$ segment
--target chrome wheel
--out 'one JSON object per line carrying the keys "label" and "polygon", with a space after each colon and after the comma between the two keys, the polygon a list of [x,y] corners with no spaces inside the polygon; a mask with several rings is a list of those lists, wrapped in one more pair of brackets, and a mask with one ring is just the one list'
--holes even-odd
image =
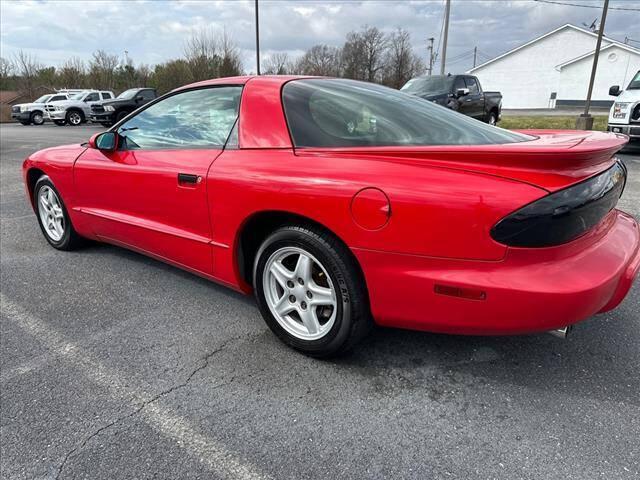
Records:
{"label": "chrome wheel", "polygon": [[44,123],[44,119],[42,114],[40,113],[34,113],[32,116],[32,123],[34,123],[36,125],[41,125]]}
{"label": "chrome wheel", "polygon": [[38,208],[40,220],[48,237],[55,242],[59,242],[64,235],[65,225],[64,216],[60,200],[53,189],[46,185],[39,189],[38,198],[39,207]]}
{"label": "chrome wheel", "polygon": [[489,118],[489,124],[495,126],[497,122],[496,123],[496,118],[494,114],[491,114]]}
{"label": "chrome wheel", "polygon": [[330,331],[335,322],[337,314],[337,298],[335,289],[326,269],[312,254],[298,247],[284,247],[274,252],[269,258],[265,266],[262,280],[264,293],[268,307],[279,324],[290,334],[301,340],[318,340]]}
{"label": "chrome wheel", "polygon": [[75,112],[70,112],[68,115],[68,120],[70,124],[75,126],[79,125],[82,121],[82,117],[80,113],[73,111]]}

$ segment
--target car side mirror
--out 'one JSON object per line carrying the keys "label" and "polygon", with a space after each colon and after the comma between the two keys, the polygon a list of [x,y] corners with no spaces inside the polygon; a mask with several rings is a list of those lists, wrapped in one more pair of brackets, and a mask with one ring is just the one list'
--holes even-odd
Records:
{"label": "car side mirror", "polygon": [[617,96],[621,93],[620,86],[618,85],[613,85],[615,86],[611,86],[609,90],[609,95],[612,96]]}
{"label": "car side mirror", "polygon": [[135,97],[136,102],[140,102],[144,100],[143,96],[139,95]]}
{"label": "car side mirror", "polygon": [[467,88],[460,88],[456,90],[456,97],[460,98],[461,97],[468,95],[470,92],[471,91]]}
{"label": "car side mirror", "polygon": [[90,138],[89,143],[89,147],[97,149],[106,152],[112,152],[116,150],[118,146],[118,134],[115,132],[111,132],[107,131],[109,132],[104,132],[95,134]]}

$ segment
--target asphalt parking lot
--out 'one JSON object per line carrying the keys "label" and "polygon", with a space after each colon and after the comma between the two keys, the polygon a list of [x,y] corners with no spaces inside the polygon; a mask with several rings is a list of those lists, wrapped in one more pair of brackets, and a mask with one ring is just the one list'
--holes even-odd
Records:
{"label": "asphalt parking lot", "polygon": [[[8,479],[34,478],[139,479],[155,478],[300,479],[310,478],[535,479],[639,478],[640,462],[640,282],[617,310],[580,323],[566,341],[545,334],[514,337],[463,337],[378,329],[347,358],[329,361],[311,360],[285,347],[268,330],[251,299],[154,260],[118,248],[97,244],[73,253],[57,252],[46,244],[25,196],[20,169],[23,158],[39,148],[87,140],[97,126],[76,127],[1,125],[0,129],[1,273],[0,433],[1,437],[0,477]],[[620,207],[640,219],[640,151],[622,156],[629,168],[629,180]]]}

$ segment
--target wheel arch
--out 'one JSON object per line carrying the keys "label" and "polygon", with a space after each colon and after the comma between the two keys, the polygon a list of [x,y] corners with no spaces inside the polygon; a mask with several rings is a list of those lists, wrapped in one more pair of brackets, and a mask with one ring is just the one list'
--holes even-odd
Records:
{"label": "wheel arch", "polygon": [[262,243],[272,232],[285,225],[295,225],[312,227],[333,237],[343,245],[351,257],[366,288],[366,280],[360,263],[349,247],[345,240],[325,225],[309,217],[293,212],[277,210],[266,210],[253,213],[243,221],[236,236],[234,247],[234,262],[238,277],[250,287],[253,283],[253,267],[256,255]]}
{"label": "wheel arch", "polygon": [[35,212],[34,196],[34,192],[35,186],[39,178],[46,175],[44,171],[39,168],[35,167],[31,167],[26,174],[26,181],[27,187],[29,194],[29,199],[32,207]]}

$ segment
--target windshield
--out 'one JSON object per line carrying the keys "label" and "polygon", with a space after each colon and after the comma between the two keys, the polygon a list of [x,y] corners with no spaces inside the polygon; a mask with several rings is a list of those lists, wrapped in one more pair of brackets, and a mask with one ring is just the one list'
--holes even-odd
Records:
{"label": "windshield", "polygon": [[138,90],[136,89],[130,89],[121,93],[117,98],[120,99],[128,99],[133,98]]}
{"label": "windshield", "polygon": [[48,99],[52,97],[52,95],[43,95],[34,101],[33,103],[46,103]]}
{"label": "windshield", "polygon": [[635,76],[632,80],[627,88],[628,89],[640,89],[640,71],[638,71]]}
{"label": "windshield", "polygon": [[454,77],[444,76],[429,76],[427,77],[420,77],[409,80],[401,89],[403,92],[415,95],[446,93],[450,93]]}
{"label": "windshield", "polygon": [[457,145],[504,144],[531,140],[533,137],[494,127],[415,96],[370,83],[339,79],[305,79],[292,81],[286,84],[283,90],[283,104],[290,131],[296,147],[402,146]]}

